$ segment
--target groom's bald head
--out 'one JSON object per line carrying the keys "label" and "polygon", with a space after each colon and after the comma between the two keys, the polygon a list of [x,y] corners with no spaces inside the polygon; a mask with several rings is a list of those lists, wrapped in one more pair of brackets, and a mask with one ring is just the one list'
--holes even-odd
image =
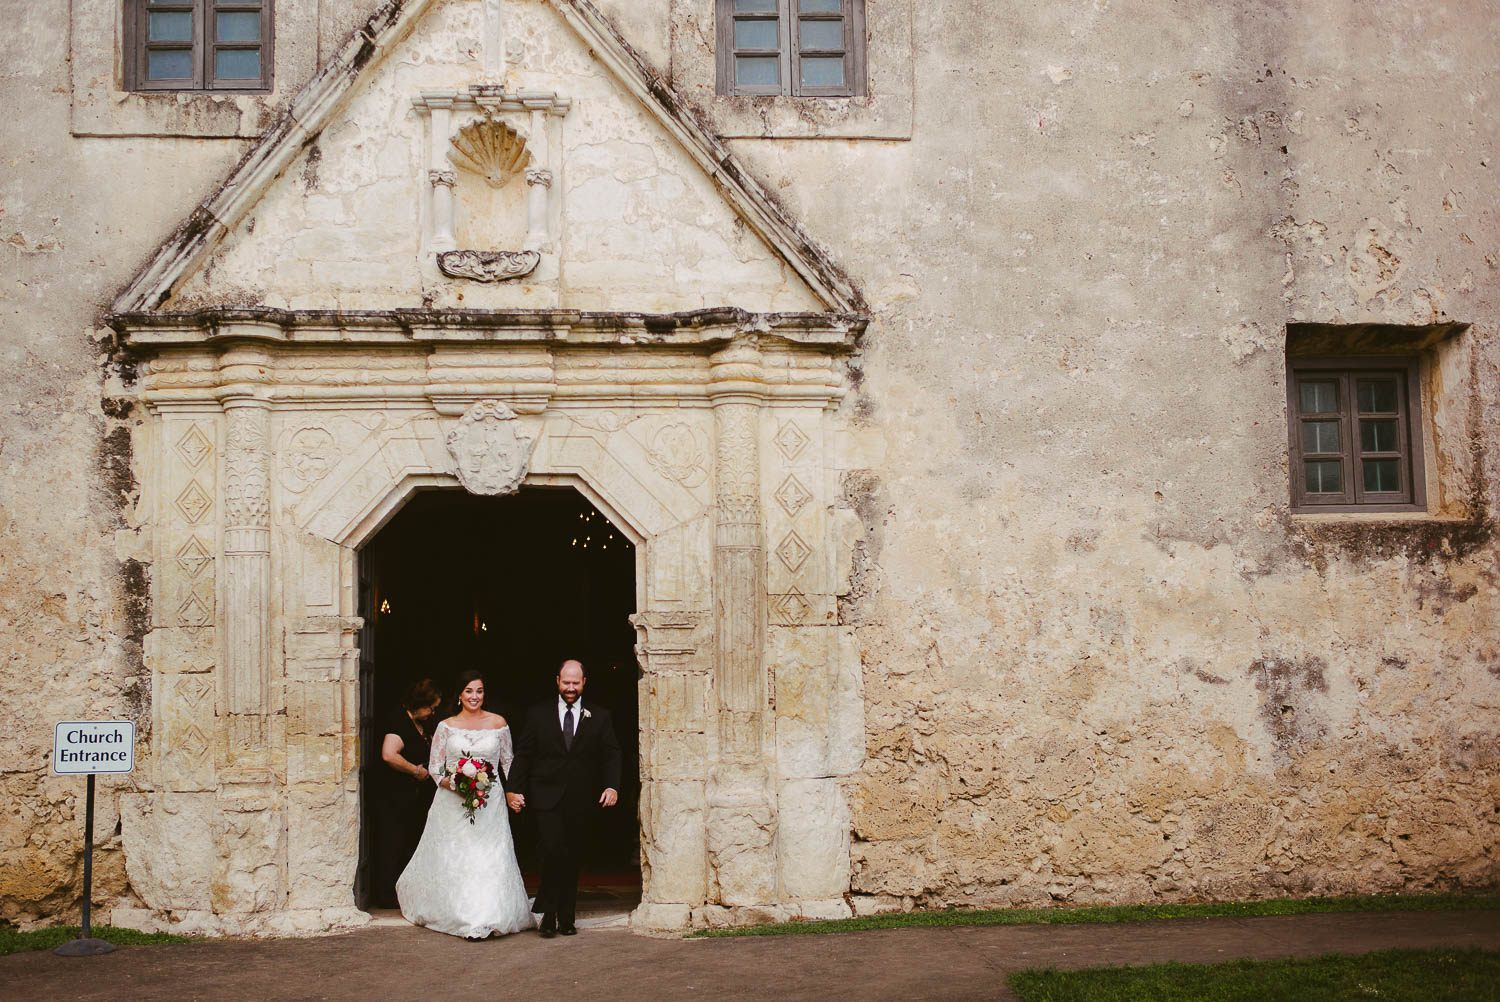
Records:
{"label": "groom's bald head", "polygon": [[556,679],[558,692],[567,703],[571,704],[576,701],[584,687],[586,679],[585,671],[581,662],[569,659],[563,662],[559,669]]}

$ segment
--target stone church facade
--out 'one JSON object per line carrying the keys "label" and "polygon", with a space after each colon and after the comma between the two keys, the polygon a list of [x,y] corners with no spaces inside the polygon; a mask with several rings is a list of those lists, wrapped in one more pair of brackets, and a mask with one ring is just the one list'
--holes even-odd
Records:
{"label": "stone church facade", "polygon": [[[0,686],[16,724],[0,741],[0,922],[42,923],[77,906],[79,784],[47,772],[53,719],[134,719],[137,771],[101,784],[96,899],[114,925],[239,934],[313,933],[366,922],[355,900],[370,612],[360,553],[416,494],[570,488],[634,544],[641,899],[632,924],[651,931],[921,906],[1123,902],[1494,886],[1500,818],[1500,549],[1492,538],[1500,368],[1492,44],[1500,22],[1485,4],[1245,8],[1085,5],[1049,11],[957,0],[742,4],[697,0],[408,0],[263,4],[262,87],[151,89],[136,79],[152,48],[117,0],[28,5],[9,50],[3,230],[8,252],[0,597],[7,646]],[[840,24],[847,96],[817,91],[831,59],[816,26]],[[772,57],[807,93],[735,93]],[[767,58],[739,10],[801,43]]]}

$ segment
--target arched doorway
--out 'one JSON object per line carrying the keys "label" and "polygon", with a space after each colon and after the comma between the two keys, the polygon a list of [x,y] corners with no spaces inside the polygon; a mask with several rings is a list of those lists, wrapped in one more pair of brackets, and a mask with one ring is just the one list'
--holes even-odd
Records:
{"label": "arched doorway", "polygon": [[[585,863],[580,904],[627,912],[640,898],[637,666],[630,615],[636,611],[636,550],[629,538],[579,492],[569,487],[528,486],[511,495],[483,498],[458,489],[417,492],[360,551],[360,614],[367,624],[361,639],[361,789],[374,791],[380,768],[381,721],[399,708],[401,696],[415,679],[431,678],[449,698],[455,676],[471,666],[487,671],[487,708],[519,722],[527,705],[551,697],[556,669],[565,658],[581,659],[588,668],[586,698],[608,706],[614,716],[624,763],[620,804],[607,813],[595,853]],[[362,795],[360,853],[355,902],[363,909],[381,904],[378,854],[383,851],[380,815]],[[532,887],[540,869],[529,817],[512,818],[521,867]]]}

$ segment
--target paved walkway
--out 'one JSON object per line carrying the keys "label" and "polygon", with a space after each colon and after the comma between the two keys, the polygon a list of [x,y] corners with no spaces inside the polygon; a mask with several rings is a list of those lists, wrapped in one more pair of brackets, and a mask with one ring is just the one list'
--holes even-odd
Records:
{"label": "paved walkway", "polygon": [[1074,967],[1355,953],[1394,947],[1475,946],[1500,950],[1500,911],[1474,912],[1340,914],[1239,919],[1184,919],[1104,925],[971,927],[887,930],[845,934],[694,940],[656,940],[609,928],[586,929],[575,938],[544,940],[532,933],[474,943],[404,925],[386,924],[345,935],[306,940],[228,941],[121,949],[104,957],[71,959],[40,952],[0,957],[0,999],[134,999],[417,1000],[483,1002],[521,998],[640,1000],[818,999],[823,1000],[1011,999],[1004,976],[1014,970],[1045,966]]}

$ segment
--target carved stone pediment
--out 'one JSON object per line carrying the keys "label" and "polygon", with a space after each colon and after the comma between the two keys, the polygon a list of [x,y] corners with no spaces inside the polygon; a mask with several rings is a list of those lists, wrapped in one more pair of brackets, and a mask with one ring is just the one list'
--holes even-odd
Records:
{"label": "carved stone pediment", "polygon": [[523,432],[516,414],[504,402],[484,399],[473,404],[446,437],[446,443],[455,463],[457,477],[468,492],[483,495],[509,494],[517,489],[527,472],[535,439]]}
{"label": "carved stone pediment", "polygon": [[494,282],[523,277],[535,270],[540,261],[540,253],[531,250],[513,251],[484,251],[464,249],[444,252],[438,255],[439,268],[447,276],[485,282]]}

